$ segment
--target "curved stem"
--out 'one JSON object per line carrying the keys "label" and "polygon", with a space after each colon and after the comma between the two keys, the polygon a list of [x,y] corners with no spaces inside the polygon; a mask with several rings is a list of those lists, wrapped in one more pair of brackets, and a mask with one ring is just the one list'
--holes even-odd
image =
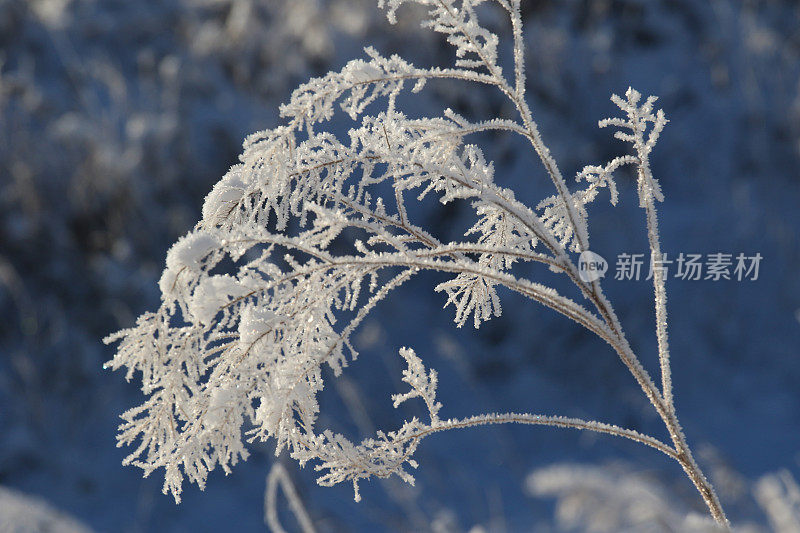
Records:
{"label": "curved stem", "polygon": [[654,448],[676,460],[680,460],[677,452],[669,446],[654,437],[614,425],[600,422],[559,416],[537,415],[522,413],[511,413],[476,415],[461,419],[441,420],[430,426],[426,426],[419,431],[406,436],[400,442],[414,439],[418,440],[434,433],[454,429],[460,429],[477,426],[513,423],[531,425],[541,425],[584,430],[613,435],[629,439]]}
{"label": "curved stem", "polygon": [[697,489],[714,520],[726,530],[729,530],[729,522],[714,489],[694,459],[673,407],[665,402],[647,373],[631,349],[619,327],[619,323],[610,305],[600,289],[599,284],[595,283],[592,300],[604,318],[608,317],[607,324],[620,342],[616,345],[612,344],[620,357],[629,369],[653,405],[667,428],[674,446],[678,453],[677,457],[672,457],[678,462]]}
{"label": "curved stem", "polygon": [[[569,265],[564,270],[585,296],[591,300],[602,316],[607,326],[616,338],[609,342],[636,380],[662,419],[678,452],[676,459],[701,495],[715,521],[725,529],[729,529],[729,523],[713,488],[694,459],[676,416],[673,401],[666,328],[666,298],[663,275],[659,269],[654,269],[654,285],[656,305],[656,329],[658,340],[663,392],[659,390],[628,343],[613,308],[604,295],[598,281],[593,282],[590,289],[577,275],[577,271],[572,261],[564,261]],[[572,197],[565,185],[561,174],[549,151],[543,142],[526,101],[522,95],[511,90],[504,79],[500,87],[515,105],[529,134],[530,141],[543,163],[566,207],[568,218],[581,250],[586,250],[587,243],[573,206]],[[657,217],[651,196],[644,205],[647,211],[648,236],[651,252],[660,259],[660,247],[657,230]],[[648,172],[644,145],[638,146],[640,165],[639,173]],[[640,175],[640,180],[651,177]]]}
{"label": "curved stem", "polygon": [[593,304],[600,314],[613,337],[611,341],[606,339],[616,352],[636,380],[664,423],[678,454],[674,459],[679,463],[702,497],[711,515],[718,524],[727,530],[729,529],[729,522],[714,489],[694,459],[682,430],[673,406],[667,403],[648,373],[630,347],[613,307],[606,297],[598,280],[589,286],[580,279],[574,264],[570,262],[564,270],[574,283]]}
{"label": "curved stem", "polygon": [[277,493],[280,486],[289,504],[289,507],[294,515],[303,533],[314,533],[316,530],[311,519],[290,478],[284,467],[279,463],[274,463],[267,476],[266,483],[264,506],[264,520],[271,530],[277,533],[285,533],[285,529],[281,525],[278,515]]}

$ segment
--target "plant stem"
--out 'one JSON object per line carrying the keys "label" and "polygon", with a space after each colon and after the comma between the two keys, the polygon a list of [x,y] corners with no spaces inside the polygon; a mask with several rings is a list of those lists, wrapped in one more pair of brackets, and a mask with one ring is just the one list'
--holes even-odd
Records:
{"label": "plant stem", "polygon": [[[612,345],[622,361],[624,362],[655,408],[668,430],[677,454],[675,458],[695,486],[702,497],[711,515],[718,525],[726,531],[730,530],[729,522],[713,487],[695,461],[680,425],[673,404],[667,404],[650,377],[636,356],[632,351],[620,327],[613,309],[600,288],[599,283],[594,282],[589,297],[597,308],[616,337],[617,342]],[[581,288],[586,291],[585,285]]]}

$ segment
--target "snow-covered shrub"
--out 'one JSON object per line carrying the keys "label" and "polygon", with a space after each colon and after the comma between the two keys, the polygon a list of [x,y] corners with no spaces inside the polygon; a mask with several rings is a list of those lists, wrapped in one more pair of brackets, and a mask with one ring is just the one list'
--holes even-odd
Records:
{"label": "snow-covered shrub", "polygon": [[759,505],[763,508],[773,530],[778,533],[789,533],[800,530],[800,486],[797,481],[787,469],[778,472],[765,475],[760,478],[754,489],[754,493]]}
{"label": "snow-covered shrub", "polygon": [[[623,462],[605,465],[558,464],[538,469],[528,476],[524,487],[530,496],[556,499],[553,527],[554,531],[578,531],[603,533],[679,531],[683,533],[708,533],[720,530],[709,517],[697,513],[680,488],[661,483],[652,473],[636,472]],[[760,477],[752,486],[752,496],[768,520],[769,528],[750,522],[738,523],[733,530],[737,533],[793,533],[800,530],[800,488],[788,469]],[[749,506],[746,490],[734,498],[739,505]]]}
{"label": "snow-covered shrub", "polygon": [[718,530],[709,518],[692,512],[681,500],[647,474],[632,472],[623,465],[596,466],[563,464],[540,469],[530,474],[526,482],[526,491],[534,497],[556,497],[555,524],[558,531],[582,531],[596,533],[636,533],[671,531],[680,531],[684,533],[712,533]]}
{"label": "snow-covered shrub", "polygon": [[[278,453],[285,449],[301,464],[314,463],[322,486],[351,481],[358,501],[358,480],[396,475],[413,484],[414,453],[423,438],[436,432],[485,424],[516,423],[582,429],[620,436],[653,447],[678,462],[699,491],[713,518],[724,527],[728,522],[713,489],[694,460],[675,413],[671,385],[664,278],[657,268],[653,280],[661,380],[658,386],[643,367],[598,280],[586,281],[579,273],[577,253],[589,252],[588,204],[607,195],[613,205],[619,200],[613,174],[620,166],[632,167],[637,177],[639,206],[644,209],[652,257],[661,258],[656,203],[665,200],[648,159],[667,121],[663,112],[633,89],[612,98],[622,116],[601,121],[599,126],[616,128],[615,137],[631,144],[631,152],[602,165],[589,165],[576,176],[577,190],[571,191],[541,135],[526,99],[524,42],[519,0],[380,0],[392,23],[401,5],[415,2],[428,10],[424,25],[444,35],[457,56],[453,67],[419,68],[397,56],[386,57],[367,47],[365,57],[299,87],[281,110],[286,125],[249,136],[240,159],[206,197],[202,220],[170,249],[160,283],[163,303],[157,311],[141,315],[135,326],[106,338],[120,346],[109,367],[127,369],[128,380],[140,373],[146,402],[124,413],[118,444],[136,446],[124,462],[141,467],[147,475],[163,467],[165,474],[164,490],[179,500],[185,477],[203,487],[209,472],[219,465],[226,472],[248,453],[244,441],[275,439]],[[477,327],[501,313],[501,288],[518,293],[572,319],[607,342],[622,360],[666,426],[671,442],[602,422],[527,413],[484,414],[460,419],[445,419],[436,396],[437,376],[410,347],[400,349],[408,391],[392,396],[396,405],[417,397],[427,406],[427,420],[414,419],[358,443],[316,425],[326,366],[337,377],[358,354],[349,339],[371,310],[393,290],[424,269],[453,274],[435,288],[453,308],[458,326],[470,321]],[[496,181],[494,166],[468,137],[497,130],[516,134],[538,155],[556,192],[531,208]],[[400,93],[420,93],[431,80],[451,80],[496,88],[516,110],[517,119],[496,117],[474,123],[450,109],[435,117],[413,118],[401,111]],[[412,220],[407,202],[434,194],[442,204],[462,201],[474,209],[475,221],[460,240],[444,241]],[[585,300],[579,304],[548,286],[519,275],[516,265],[539,263],[572,282]],[[484,3],[506,14],[511,26],[510,58],[506,58],[498,37],[478,21]],[[324,128],[339,108],[357,122],[343,138]]]}
{"label": "snow-covered shrub", "polygon": [[44,531],[55,533],[92,533],[89,528],[64,512],[56,509],[40,498],[30,496],[15,490],[0,486],[0,533],[40,533]]}

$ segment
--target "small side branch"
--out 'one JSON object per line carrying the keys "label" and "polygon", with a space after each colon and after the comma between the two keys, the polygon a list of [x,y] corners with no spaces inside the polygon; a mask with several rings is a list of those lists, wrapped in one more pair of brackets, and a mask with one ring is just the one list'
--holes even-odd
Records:
{"label": "small side branch", "polygon": [[538,425],[585,430],[622,437],[654,448],[675,460],[679,460],[678,454],[673,448],[654,437],[614,425],[600,422],[559,416],[538,415],[523,413],[507,413],[499,414],[491,413],[489,414],[477,415],[461,419],[451,419],[439,421],[416,432],[406,436],[406,440],[423,438],[431,434],[452,429],[460,429],[484,425],[517,423],[515,424]]}

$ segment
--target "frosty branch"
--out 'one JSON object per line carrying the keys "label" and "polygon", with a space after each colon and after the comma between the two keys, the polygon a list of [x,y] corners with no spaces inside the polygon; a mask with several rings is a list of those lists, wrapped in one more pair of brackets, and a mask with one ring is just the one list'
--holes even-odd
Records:
{"label": "frosty branch", "polygon": [[[414,0],[429,9],[425,25],[442,34],[455,49],[454,67],[421,69],[396,56],[386,57],[367,47],[367,59],[350,61],[343,69],[301,85],[281,109],[286,125],[249,136],[240,159],[205,198],[202,221],[170,249],[160,283],[163,303],[156,312],[141,315],[135,326],[106,339],[120,344],[110,367],[127,369],[127,379],[140,372],[146,402],[124,413],[118,444],[138,444],[125,462],[141,467],[146,475],[164,467],[164,490],[179,500],[184,477],[203,487],[209,472],[218,465],[226,472],[247,454],[242,432],[252,441],[272,438],[300,464],[315,463],[322,486],[351,481],[357,493],[359,479],[394,476],[414,482],[406,467],[417,468],[413,454],[422,438],[437,432],[485,424],[516,423],[580,429],[620,436],[655,448],[678,462],[699,491],[715,520],[725,528],[728,522],[713,489],[692,457],[674,408],[667,337],[665,279],[657,268],[654,277],[656,328],[661,375],[659,388],[629,345],[620,322],[599,281],[585,282],[579,277],[574,254],[589,249],[588,206],[606,189],[613,205],[619,200],[613,174],[620,166],[634,166],[653,258],[661,258],[656,206],[664,197],[650,169],[649,155],[667,121],[662,110],[654,111],[655,97],[643,99],[634,89],[612,98],[624,115],[599,124],[617,128],[616,137],[632,145],[632,154],[619,156],[603,166],[586,166],[575,179],[586,186],[571,193],[540,133],[526,101],[522,25],[518,0],[495,0],[509,16],[513,37],[514,80],[507,80],[499,63],[498,38],[478,23],[479,0]],[[354,444],[342,435],[316,428],[324,364],[337,376],[358,356],[349,338],[370,311],[394,289],[423,269],[450,273],[455,276],[435,287],[454,308],[458,327],[471,320],[475,327],[502,313],[498,288],[505,287],[572,319],[607,342],[625,364],[666,425],[671,443],[606,423],[554,416],[508,413],[441,420],[436,395],[437,377],[410,348],[400,350],[408,365],[403,378],[411,391],[393,396],[395,405],[419,397],[426,405],[430,421],[409,420],[398,429]],[[518,120],[496,118],[474,123],[448,109],[439,117],[411,119],[398,109],[398,95],[413,81],[412,93],[421,91],[428,80],[450,79],[496,87],[517,109]],[[513,191],[494,182],[494,168],[477,145],[465,143],[465,138],[486,130],[506,130],[525,138],[539,157],[556,191],[532,209],[516,199]],[[474,209],[475,221],[460,241],[442,242],[410,219],[406,198],[421,200],[431,193],[442,203],[466,202]],[[543,284],[511,274],[513,264],[538,262],[569,277],[589,304],[586,308]],[[338,106],[356,122],[345,141],[319,127],[333,118]],[[405,0],[380,0],[391,22]]]}

